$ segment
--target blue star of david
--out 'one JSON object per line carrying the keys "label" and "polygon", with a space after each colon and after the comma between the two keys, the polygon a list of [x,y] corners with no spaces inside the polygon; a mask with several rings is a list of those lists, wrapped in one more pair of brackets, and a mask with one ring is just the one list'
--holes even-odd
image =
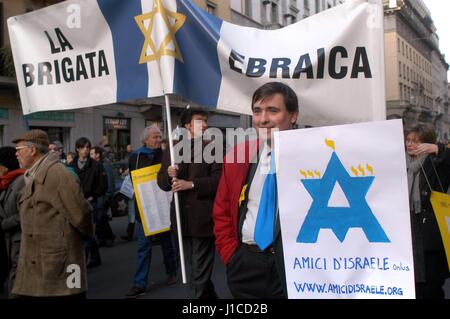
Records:
{"label": "blue star of david", "polygon": [[[320,229],[331,229],[339,240],[343,242],[349,229],[352,228],[361,228],[369,241],[370,242],[390,242],[383,229],[367,204],[365,197],[374,179],[374,176],[362,177],[351,177],[342,164],[335,152],[333,152],[322,179],[305,179],[301,181],[306,189],[313,199],[311,206],[297,237],[297,242],[306,243],[316,243]],[[328,207],[328,203],[336,182],[339,183],[349,203],[349,207]]]}

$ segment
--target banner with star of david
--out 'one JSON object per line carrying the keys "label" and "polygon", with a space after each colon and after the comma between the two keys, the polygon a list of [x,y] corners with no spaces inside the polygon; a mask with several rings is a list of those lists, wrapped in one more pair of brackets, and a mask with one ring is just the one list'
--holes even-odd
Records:
{"label": "banner with star of david", "polygon": [[318,128],[284,131],[276,133],[276,154],[279,209],[288,294],[289,298],[316,298],[320,299],[343,298],[386,299],[415,298],[414,272],[405,153],[403,141],[403,128],[401,120],[389,120]]}
{"label": "banner with star of david", "polygon": [[127,101],[170,94],[180,95],[194,103],[214,109],[251,115],[251,97],[256,88],[269,81],[283,81],[295,89],[301,102],[301,123],[314,126],[385,119],[383,28],[382,0],[349,0],[345,3],[278,30],[268,30],[239,26],[222,20],[201,10],[189,0],[69,0],[42,9],[8,19],[8,26],[21,100],[24,114],[41,111],[73,109]]}

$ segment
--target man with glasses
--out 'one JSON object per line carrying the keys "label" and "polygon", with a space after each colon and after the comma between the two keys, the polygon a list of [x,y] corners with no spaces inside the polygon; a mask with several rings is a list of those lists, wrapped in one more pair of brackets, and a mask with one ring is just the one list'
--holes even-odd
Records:
{"label": "man with glasses", "polygon": [[[41,130],[30,130],[12,142],[16,144],[16,156],[21,167],[26,170],[24,175],[25,185],[22,196],[19,201],[22,236],[21,246],[16,278],[12,293],[19,296],[28,297],[51,297],[84,298],[87,287],[86,267],[84,253],[82,236],[92,236],[93,228],[88,204],[83,195],[79,184],[66,168],[59,162],[59,158],[48,152],[49,143],[47,133]],[[69,285],[71,276],[75,271],[78,275],[73,285]]]}
{"label": "man with glasses", "polygon": [[54,153],[58,156],[62,163],[66,164],[66,155],[64,154],[63,145],[60,141],[56,140],[49,144],[49,151],[50,153]]}

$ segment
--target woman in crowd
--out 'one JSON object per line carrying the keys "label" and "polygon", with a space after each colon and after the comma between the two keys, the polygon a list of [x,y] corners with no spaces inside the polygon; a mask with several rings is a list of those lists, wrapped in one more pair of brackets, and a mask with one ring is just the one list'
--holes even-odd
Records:
{"label": "woman in crowd", "polygon": [[436,135],[430,127],[416,126],[406,133],[406,151],[411,218],[412,236],[415,274],[416,290],[416,298],[421,299],[443,299],[445,295],[442,287],[449,276],[449,271],[445,251],[435,215],[430,201],[431,191],[447,192],[450,182],[450,151],[445,145],[436,143]]}

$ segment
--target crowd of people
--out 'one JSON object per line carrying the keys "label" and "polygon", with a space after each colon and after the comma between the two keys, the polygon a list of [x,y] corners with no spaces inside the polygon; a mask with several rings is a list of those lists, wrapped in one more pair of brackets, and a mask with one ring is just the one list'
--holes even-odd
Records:
{"label": "crowd of people", "polygon": [[[128,169],[123,174],[161,163],[156,184],[164,191],[178,193],[180,210],[180,225],[175,216],[174,200],[171,205],[171,230],[149,236],[145,235],[136,199],[130,198],[127,231],[121,239],[131,241],[135,231],[137,236],[137,251],[136,270],[130,291],[124,294],[129,298],[135,298],[146,293],[148,282],[153,242],[157,241],[162,248],[168,286],[177,282],[179,246],[175,233],[178,227],[182,230],[184,251],[189,265],[189,282],[195,299],[219,298],[211,278],[216,251],[226,266],[227,281],[231,294],[236,298],[286,298],[287,296],[274,166],[272,132],[297,128],[299,105],[296,93],[288,86],[279,82],[269,82],[257,89],[252,96],[252,125],[260,133],[258,139],[246,142],[233,148],[224,159],[223,163],[216,161],[195,160],[197,145],[202,149],[212,142],[202,137],[207,127],[208,114],[205,110],[194,108],[185,109],[180,118],[180,127],[186,129],[187,135],[175,142],[192,151],[175,165],[171,164],[169,148],[162,146],[162,134],[158,127],[152,126],[144,128],[141,137],[142,146],[135,150],[127,148]],[[40,130],[30,130],[14,140],[15,147],[0,147],[0,289],[5,288],[10,298],[85,298],[87,289],[87,268],[100,267],[102,262],[99,247],[112,247],[116,238],[109,223],[108,210],[115,186],[113,169],[104,149],[98,146],[93,147],[89,139],[82,137],[75,142],[75,153],[64,154],[62,142],[56,141],[50,143],[47,134]],[[449,275],[444,247],[430,201],[431,190],[447,192],[450,184],[450,151],[446,145],[437,142],[433,129],[418,125],[405,132],[405,139],[416,289],[417,298],[444,298],[443,284]],[[81,277],[70,286],[67,281],[69,265],[77,265]],[[245,160],[241,162],[232,161],[227,158],[237,159],[238,148],[245,149]]]}

